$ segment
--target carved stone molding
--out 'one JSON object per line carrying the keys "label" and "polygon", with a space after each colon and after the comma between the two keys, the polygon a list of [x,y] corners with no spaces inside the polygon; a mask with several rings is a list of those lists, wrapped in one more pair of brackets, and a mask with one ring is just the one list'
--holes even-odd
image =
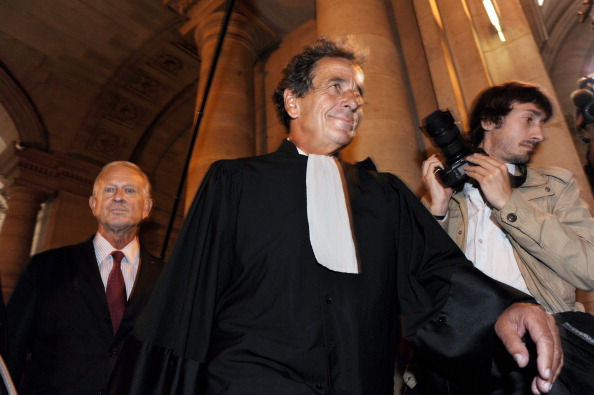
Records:
{"label": "carved stone molding", "polygon": [[126,89],[143,97],[144,98],[153,102],[157,101],[163,95],[163,91],[167,89],[165,85],[141,70],[138,70],[127,82],[125,86]]}
{"label": "carved stone molding", "polygon": [[195,4],[199,2],[199,0],[163,0],[163,3],[167,6],[172,9],[176,12],[181,15],[185,15],[189,9],[193,7]]}
{"label": "carved stone molding", "polygon": [[6,194],[6,190],[16,185],[26,186],[47,195],[48,198],[60,191],[67,191],[82,196],[89,196],[95,178],[100,170],[100,166],[85,162],[71,156],[58,153],[50,153],[33,148],[15,152],[15,161],[11,172],[3,175],[4,188],[2,192]]}
{"label": "carved stone molding", "polygon": [[185,66],[184,62],[178,57],[168,52],[164,51],[157,54],[149,63],[149,64],[157,69],[166,73],[174,77],[180,74],[184,70]]}
{"label": "carved stone molding", "polygon": [[125,139],[123,134],[112,131],[105,127],[100,125],[95,130],[91,136],[87,146],[88,151],[92,152],[96,156],[108,161],[113,160],[119,157],[121,152],[125,145]]}

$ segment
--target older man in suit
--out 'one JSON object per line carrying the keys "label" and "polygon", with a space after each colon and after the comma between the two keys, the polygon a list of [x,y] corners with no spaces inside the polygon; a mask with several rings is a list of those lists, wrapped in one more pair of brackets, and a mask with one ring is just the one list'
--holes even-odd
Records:
{"label": "older man in suit", "polygon": [[134,163],[119,161],[107,164],[96,178],[89,204],[99,224],[97,232],[91,239],[83,243],[51,250],[35,255],[24,272],[7,307],[9,336],[8,365],[21,393],[95,395],[103,392],[122,345],[136,318],[144,307],[160,274],[163,264],[141,247],[137,236],[140,224],[149,214],[153,205],[148,177]]}

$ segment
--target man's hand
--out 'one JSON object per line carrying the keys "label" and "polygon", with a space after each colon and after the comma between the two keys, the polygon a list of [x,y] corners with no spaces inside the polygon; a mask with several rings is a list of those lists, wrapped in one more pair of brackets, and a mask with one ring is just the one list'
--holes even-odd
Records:
{"label": "man's hand", "polygon": [[495,325],[495,331],[505,346],[507,350],[515,359],[519,367],[523,368],[528,364],[529,356],[528,351],[521,339],[527,331],[536,345],[537,355],[536,363],[538,372],[532,383],[532,390],[533,394],[548,393],[560,372],[563,362],[563,353],[558,332],[554,318],[537,305],[529,303],[515,303],[501,314]]}
{"label": "man's hand", "polygon": [[502,209],[512,193],[512,189],[509,177],[508,167],[502,162],[489,156],[477,153],[467,157],[466,160],[476,166],[465,166],[465,170],[467,175],[479,182],[483,195],[490,205],[498,209]]}
{"label": "man's hand", "polygon": [[443,169],[443,165],[435,154],[422,163],[422,178],[426,188],[428,190],[431,200],[429,209],[432,214],[438,216],[444,216],[447,214],[449,201],[453,193],[453,188],[444,188],[437,178],[435,173],[439,168]]}

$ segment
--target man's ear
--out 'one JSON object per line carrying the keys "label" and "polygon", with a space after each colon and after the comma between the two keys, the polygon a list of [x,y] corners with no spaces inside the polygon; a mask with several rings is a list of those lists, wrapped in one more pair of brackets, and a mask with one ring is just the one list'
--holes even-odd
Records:
{"label": "man's ear", "polygon": [[484,121],[484,119],[481,123],[482,128],[487,132],[489,132],[496,128],[496,126],[493,122],[489,121]]}
{"label": "man's ear", "polygon": [[151,211],[153,206],[153,202],[154,202],[152,198],[148,198],[146,199],[145,200],[143,210],[143,219],[146,219],[149,215]]}
{"label": "man's ear", "polygon": [[89,205],[93,213],[96,206],[96,200],[95,196],[90,196],[89,199]]}
{"label": "man's ear", "polygon": [[300,109],[298,103],[298,98],[290,89],[285,89],[284,94],[284,101],[285,109],[290,117],[293,119],[299,118],[300,114]]}

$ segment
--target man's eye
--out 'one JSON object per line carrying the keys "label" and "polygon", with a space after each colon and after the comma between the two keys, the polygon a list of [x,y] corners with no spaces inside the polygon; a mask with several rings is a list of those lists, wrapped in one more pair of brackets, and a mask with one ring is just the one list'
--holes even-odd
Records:
{"label": "man's eye", "polygon": [[127,194],[134,194],[138,191],[136,189],[132,188],[126,188],[125,191]]}
{"label": "man's eye", "polygon": [[105,193],[110,194],[114,193],[115,192],[115,188],[109,187],[107,188],[105,188],[104,191]]}

